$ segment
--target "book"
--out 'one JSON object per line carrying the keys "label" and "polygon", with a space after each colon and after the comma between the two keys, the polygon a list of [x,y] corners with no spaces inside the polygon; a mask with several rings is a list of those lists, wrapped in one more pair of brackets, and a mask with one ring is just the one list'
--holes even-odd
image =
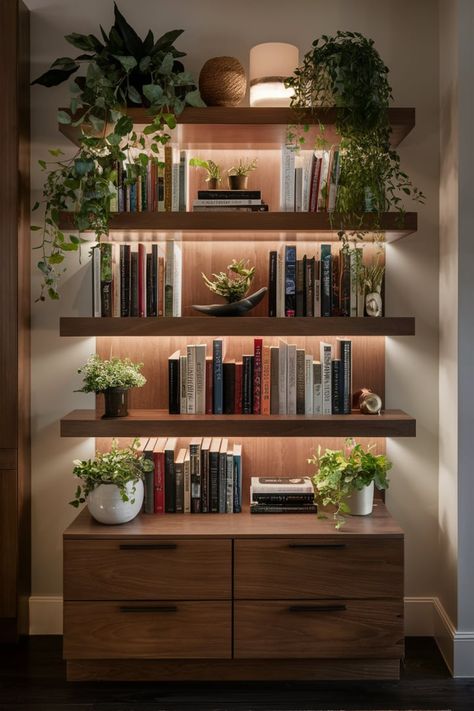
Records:
{"label": "book", "polygon": [[314,490],[310,478],[306,476],[300,477],[283,477],[253,476],[251,479],[251,494],[252,498],[256,494],[314,494]]}
{"label": "book", "polygon": [[357,264],[358,256],[362,251],[362,249],[355,248],[350,251],[349,266],[350,300],[349,316],[353,317],[357,317],[358,313],[358,282],[357,273],[358,275]]}
{"label": "book", "polygon": [[[144,512],[147,514],[154,514],[154,469],[145,473],[144,482]],[[154,458],[153,453],[157,440],[156,438],[144,438],[143,443],[142,451],[144,459],[151,461],[154,468]]]}
{"label": "book", "polygon": [[212,513],[219,513],[219,454],[221,446],[221,438],[212,438],[209,453],[209,511]]}
{"label": "book", "polygon": [[227,456],[228,442],[227,438],[222,438],[219,452],[218,475],[218,509],[219,513],[225,513],[226,511],[227,476]]}
{"label": "book", "polygon": [[181,399],[180,376],[180,351],[178,350],[173,353],[168,359],[168,404],[169,414],[181,414]]}
{"label": "book", "polygon": [[120,247],[120,317],[126,317],[130,316],[130,298],[131,254],[130,245],[126,244],[121,244]]}
{"label": "book", "polygon": [[260,338],[254,338],[253,379],[253,395],[252,410],[253,414],[261,414],[261,402],[262,380],[262,358],[263,340]]}
{"label": "book", "polygon": [[138,245],[138,317],[146,317],[146,245],[140,242]]}
{"label": "book", "polygon": [[172,242],[173,248],[173,261],[172,284],[172,317],[182,317],[182,248],[180,244],[176,242]]}
{"label": "book", "polygon": [[314,295],[315,277],[315,256],[306,259],[305,288],[305,316],[312,317],[316,315],[314,312],[314,303],[315,299]]}
{"label": "book", "polygon": [[179,354],[179,406],[181,414],[187,414],[187,355]]}
{"label": "book", "polygon": [[268,317],[277,317],[277,251],[269,251],[269,266],[268,289]]}
{"label": "book", "polygon": [[333,148],[330,164],[330,172],[328,182],[328,188],[327,211],[332,213],[336,207],[337,194],[340,172],[340,152],[338,148]]}
{"label": "book", "polygon": [[223,414],[234,414],[235,402],[235,375],[236,367],[235,360],[223,362]]}
{"label": "book", "polygon": [[296,351],[296,414],[305,415],[305,393],[306,371],[306,363],[305,365],[306,357],[305,350],[297,348]]}
{"label": "book", "polygon": [[226,459],[226,504],[225,509],[226,513],[234,513],[234,481],[233,483],[234,470],[233,449],[227,450]]}
{"label": "book", "polygon": [[153,449],[154,471],[154,514],[161,514],[165,512],[165,456],[164,452],[166,443],[166,438],[158,438]]}
{"label": "book", "polygon": [[305,261],[302,259],[298,259],[296,262],[296,285],[295,316],[300,317],[305,315],[304,311],[305,303],[305,277],[304,279]]}
{"label": "book", "polygon": [[332,401],[331,414],[335,415],[342,414],[342,404],[343,399],[341,371],[341,359],[333,359],[331,363],[331,379]]}
{"label": "book", "polygon": [[189,447],[190,461],[191,485],[191,509],[192,513],[201,513],[201,454],[202,438],[195,438],[191,440]]}
{"label": "book", "polygon": [[322,244],[320,249],[321,251],[321,316],[326,317],[331,317],[332,301],[332,265],[331,244]]}
{"label": "book", "polygon": [[213,360],[212,356],[207,356],[205,365],[206,369],[206,381],[205,404],[205,414],[213,414]]}
{"label": "book", "polygon": [[187,344],[186,349],[186,356],[187,360],[186,371],[187,375],[186,388],[186,405],[188,414],[196,414],[196,345],[192,344]]}
{"label": "book", "polygon": [[206,404],[206,344],[197,344],[194,349],[195,369],[195,414],[205,414]]}
{"label": "book", "polygon": [[305,370],[304,395],[304,414],[308,416],[313,414],[313,407],[314,385],[313,377],[314,373],[313,362],[313,356],[307,354],[305,357],[304,366]]}
{"label": "book", "polygon": [[113,270],[112,261],[112,243],[100,243],[100,292],[101,314],[102,317],[112,317],[113,302],[112,285]]}
{"label": "book", "polygon": [[242,399],[243,377],[243,365],[242,361],[235,362],[235,376],[234,399],[234,414],[242,414]]}
{"label": "book", "polygon": [[332,346],[329,344],[321,341],[320,344],[321,380],[322,396],[322,415],[331,415],[332,411],[332,367],[331,363],[332,359]]}
{"label": "book", "polygon": [[193,212],[268,212],[269,209],[267,204],[263,203],[256,205],[236,205],[232,204],[224,205],[193,206]]}
{"label": "book", "polygon": [[165,296],[164,292],[165,288],[165,261],[163,256],[158,256],[158,265],[157,288],[157,315],[160,317],[164,316],[164,304]]}
{"label": "book", "polygon": [[190,454],[190,450],[186,448],[186,452],[184,460],[184,513],[191,513],[191,471]]}
{"label": "book", "polygon": [[201,513],[208,513],[210,510],[210,506],[209,493],[210,489],[209,474],[209,455],[211,444],[211,437],[206,437],[202,439],[201,450]]}
{"label": "book", "polygon": [[278,404],[279,410],[278,414],[288,414],[288,395],[287,391],[288,371],[288,344],[284,341],[280,339],[279,341],[278,368]]}
{"label": "book", "polygon": [[313,361],[313,414],[318,415],[323,415],[322,406],[322,369],[320,361]]}
{"label": "book", "polygon": [[213,342],[213,414],[223,414],[223,343],[222,339],[215,339]]}
{"label": "book", "polygon": [[193,204],[193,208],[198,207],[224,207],[228,206],[232,207],[239,206],[248,206],[261,205],[261,199],[238,199],[235,198],[231,199],[198,199],[194,200]]}
{"label": "book", "polygon": [[301,158],[297,155],[295,158],[294,185],[294,211],[301,212],[303,208],[303,168]]}
{"label": "book", "polygon": [[156,313],[152,313],[153,311],[153,256],[151,252],[146,254],[146,313],[147,317],[156,316]]}
{"label": "book", "polygon": [[314,300],[313,317],[321,317],[321,281],[320,274],[321,264],[320,260],[315,259],[314,270]]}
{"label": "book", "polygon": [[352,288],[351,287],[351,253],[346,249],[342,249],[340,253],[340,282],[339,293],[340,315],[344,317],[350,317],[351,315]]}
{"label": "book", "polygon": [[177,445],[177,438],[167,438],[164,448],[165,481],[165,513],[174,513],[176,509],[176,492],[175,471],[175,467],[174,463],[175,459],[175,452]]}
{"label": "book", "polygon": [[273,505],[255,504],[250,505],[250,514],[285,514],[291,513],[296,514],[315,514],[317,511],[317,507],[313,504],[305,504],[298,506]]}
{"label": "book", "polygon": [[242,444],[234,444],[233,449],[233,484],[234,488],[233,499],[234,513],[240,513],[242,509],[241,507],[242,501]]}
{"label": "book", "polygon": [[351,414],[352,408],[352,341],[348,339],[338,339],[338,343],[341,365],[342,397],[342,414]]}
{"label": "book", "polygon": [[158,244],[152,244],[151,249],[151,276],[149,304],[150,308],[146,315],[154,317],[158,316],[158,262],[159,258],[158,251]]}
{"label": "book", "polygon": [[120,281],[120,244],[112,244],[112,317],[121,317],[121,304]]}
{"label": "book", "polygon": [[314,502],[314,494],[306,493],[308,494],[301,494],[293,493],[283,494],[275,493],[265,494],[253,493],[251,503],[256,503],[260,504],[278,506],[276,505],[297,506],[311,504]]}
{"label": "book", "polygon": [[253,410],[253,367],[254,355],[242,355],[242,414],[252,414]]}
{"label": "book", "polygon": [[292,415],[297,415],[297,366],[296,351],[297,349],[295,344],[288,344],[287,349],[287,414]]}
{"label": "book", "polygon": [[271,408],[271,354],[269,346],[263,346],[262,355],[262,381],[261,404],[261,415],[269,415]]}
{"label": "book", "polygon": [[166,242],[165,267],[164,299],[164,317],[173,317],[173,287],[174,265],[174,242]]}
{"label": "book", "polygon": [[224,190],[218,189],[216,190],[198,190],[197,195],[198,200],[228,200],[232,201],[245,200],[261,200],[261,190]]}
{"label": "book", "polygon": [[179,451],[174,464],[175,474],[175,485],[176,489],[175,498],[175,513],[184,513],[184,461],[186,453],[186,449],[182,447]]}
{"label": "book", "polygon": [[92,248],[92,258],[91,262],[92,266],[92,313],[94,317],[101,317],[102,315],[101,297],[100,274],[100,259],[101,261],[100,245],[97,245]]}
{"label": "book", "polygon": [[276,316],[280,318],[285,317],[285,276],[284,253],[284,245],[282,245],[277,255],[277,266],[276,277],[277,283],[276,290],[277,288],[276,303]]}
{"label": "book", "polygon": [[138,252],[131,249],[131,265],[130,288],[130,316],[134,317],[138,317],[139,313],[138,298]]}
{"label": "book", "polygon": [[168,212],[172,211],[172,146],[168,144],[164,148],[164,211]]}
{"label": "book", "polygon": [[280,350],[278,346],[271,346],[270,349],[270,414],[280,414],[279,405],[279,388],[280,384],[279,379],[280,375],[279,366],[279,356]]}
{"label": "book", "polygon": [[285,311],[284,315],[287,317],[295,316],[296,306],[296,247],[288,244],[285,248],[285,290],[284,307]]}
{"label": "book", "polygon": [[330,309],[331,316],[341,316],[340,305],[340,287],[341,283],[340,279],[341,263],[341,254],[332,254],[331,263],[332,289],[331,287],[331,311]]}
{"label": "book", "polygon": [[284,145],[281,149],[281,159],[280,202],[280,207],[281,211],[294,211],[295,182],[294,180],[295,164],[295,151],[293,146]]}

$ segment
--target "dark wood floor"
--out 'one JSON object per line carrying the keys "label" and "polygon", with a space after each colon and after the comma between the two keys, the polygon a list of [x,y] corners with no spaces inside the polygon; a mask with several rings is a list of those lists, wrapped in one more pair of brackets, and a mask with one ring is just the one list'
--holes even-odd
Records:
{"label": "dark wood floor", "polygon": [[123,683],[68,683],[65,679],[65,669],[61,657],[61,637],[32,637],[15,647],[0,647],[0,711],[291,711],[319,711],[325,709],[343,709],[349,711],[401,710],[416,709],[428,710],[474,711],[474,680],[452,680],[433,641],[425,638],[408,638],[405,668],[400,682],[290,683],[185,683],[181,684]]}

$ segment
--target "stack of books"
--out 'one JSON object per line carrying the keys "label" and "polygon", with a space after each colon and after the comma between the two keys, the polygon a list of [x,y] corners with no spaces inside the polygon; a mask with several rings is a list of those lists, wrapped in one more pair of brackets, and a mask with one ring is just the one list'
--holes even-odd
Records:
{"label": "stack of books", "polygon": [[132,244],[102,243],[93,248],[91,262],[92,268],[93,317],[180,317],[182,313],[182,247],[178,242],[168,241],[165,245],[136,243]]}
{"label": "stack of books", "polygon": [[145,474],[145,489],[144,512],[150,514],[175,513],[241,513],[242,491],[242,444],[229,445],[227,438],[193,438],[187,446],[179,446],[177,438],[143,438],[142,454],[154,464],[154,470]]}
{"label": "stack of books", "polygon": [[299,152],[294,145],[282,146],[281,156],[280,210],[285,211],[320,212],[331,212],[335,210],[341,165],[341,158],[339,148],[334,147],[329,150],[303,151]]}
{"label": "stack of books", "polygon": [[268,205],[262,201],[261,190],[199,190],[197,199],[193,200],[193,212],[223,211],[256,212],[268,211]]}
{"label": "stack of books", "polygon": [[363,280],[359,278],[360,268],[364,260],[363,247],[351,249],[323,243],[316,254],[311,256],[304,255],[298,256],[297,247],[293,245],[282,245],[278,251],[269,252],[268,307],[268,317],[329,317],[333,316],[350,317],[365,317],[365,288]]}
{"label": "stack of books", "polygon": [[266,346],[261,338],[255,338],[253,353],[242,355],[241,361],[225,360],[225,343],[223,339],[214,339],[211,356],[207,356],[207,344],[188,344],[185,354],[178,350],[169,357],[168,364],[169,384],[169,414],[223,414],[266,415],[276,414],[303,415],[329,415],[350,414],[352,407],[352,341],[348,339],[337,339],[335,357],[331,343],[319,342],[319,360],[314,360],[314,355],[281,339],[278,346]]}
{"label": "stack of books", "polygon": [[251,513],[316,513],[317,509],[314,499],[314,490],[309,477],[290,478],[278,477],[251,477],[250,508]]}

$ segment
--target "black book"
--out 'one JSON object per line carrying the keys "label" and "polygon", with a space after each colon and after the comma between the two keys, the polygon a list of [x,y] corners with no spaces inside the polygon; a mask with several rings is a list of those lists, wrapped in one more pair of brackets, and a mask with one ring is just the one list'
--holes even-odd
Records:
{"label": "black book", "polygon": [[340,291],[339,295],[340,307],[340,312],[341,316],[350,317],[351,282],[351,275],[350,252],[346,249],[342,249],[340,255],[340,268],[341,272],[340,281]]}
{"label": "black book", "polygon": [[131,252],[130,283],[130,316],[134,317],[138,317],[139,313],[138,304],[138,252],[135,251]]}
{"label": "black book", "polygon": [[296,310],[296,247],[289,245],[285,247],[285,316],[290,317],[295,316]]}
{"label": "black book", "polygon": [[223,379],[224,383],[223,400],[223,414],[234,414],[235,396],[235,361],[223,362]]}
{"label": "black book", "polygon": [[340,305],[340,272],[342,261],[341,255],[333,255],[332,260],[332,284],[331,307],[331,316],[341,316]]}
{"label": "black book", "polygon": [[201,513],[208,513],[210,508],[209,493],[210,486],[209,479],[209,452],[211,444],[210,438],[204,438],[201,447]]}
{"label": "black book", "polygon": [[312,317],[314,316],[314,292],[315,270],[315,258],[311,257],[306,260],[305,285],[305,316]]}
{"label": "black book", "polygon": [[158,245],[153,243],[152,247],[151,258],[152,258],[151,277],[151,282],[152,292],[150,302],[150,312],[147,311],[147,315],[155,317],[158,316]]}
{"label": "black book", "polygon": [[342,414],[351,414],[352,406],[352,340],[341,339],[339,342],[341,365],[342,393]]}
{"label": "black book", "polygon": [[242,355],[242,414],[252,414],[253,410],[253,362],[254,358],[253,355]]}
{"label": "black book", "polygon": [[120,247],[120,311],[121,317],[126,317],[130,316],[130,245],[122,245]]}
{"label": "black book", "polygon": [[261,199],[261,190],[198,190],[198,199],[203,200],[244,200]]}
{"label": "black book", "polygon": [[314,499],[314,494],[252,494],[252,503],[257,503],[267,505],[280,505],[293,506],[304,505],[313,503]]}
{"label": "black book", "polygon": [[331,381],[332,391],[332,406],[331,410],[333,415],[343,413],[342,379],[341,374],[341,359],[334,359],[331,364],[332,370],[332,377]]}
{"label": "black book", "polygon": [[280,513],[283,514],[287,513],[310,514],[315,514],[317,511],[317,506],[313,504],[309,504],[297,506],[275,505],[253,504],[249,507],[252,514],[276,514]]}
{"label": "black book", "polygon": [[304,292],[304,274],[305,264],[303,259],[298,259],[296,263],[296,311],[295,315],[298,317],[304,316],[305,295]]}
{"label": "black book", "polygon": [[320,262],[321,278],[321,316],[327,317],[331,317],[332,293],[332,270],[331,245],[321,244],[321,258]]}
{"label": "black book", "polygon": [[101,317],[112,317],[113,313],[113,302],[112,263],[112,244],[108,243],[104,243],[100,245],[100,274],[101,296]]}
{"label": "black book", "polygon": [[277,251],[270,251],[269,256],[269,286],[268,315],[270,317],[276,317],[277,286]]}
{"label": "black book", "polygon": [[180,414],[180,351],[178,350],[169,357],[168,362],[168,378],[169,414]]}
{"label": "black book", "polygon": [[147,253],[146,256],[146,315],[148,316],[157,315],[151,313],[153,308],[152,304],[153,296],[153,278],[152,257],[152,253]]}
{"label": "black book", "polygon": [[164,453],[165,465],[165,513],[174,513],[176,509],[176,492],[175,469],[174,459],[177,442],[177,438],[168,438],[166,442]]}
{"label": "black book", "polygon": [[219,455],[221,443],[221,438],[213,438],[211,444],[209,452],[209,496],[210,512],[215,513],[219,513]]}

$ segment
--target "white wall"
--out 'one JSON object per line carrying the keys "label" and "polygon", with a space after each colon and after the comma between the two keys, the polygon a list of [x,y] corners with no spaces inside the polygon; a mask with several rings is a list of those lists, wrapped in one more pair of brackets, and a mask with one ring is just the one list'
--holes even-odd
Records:
{"label": "white wall", "polygon": [[[438,173],[439,142],[438,69],[438,17],[433,0],[357,0],[296,0],[290,4],[277,1],[183,0],[179,2],[147,0],[119,0],[120,8],[143,35],[150,26],[158,33],[180,26],[187,30],[177,45],[188,52],[187,67],[197,75],[206,58],[224,53],[236,56],[247,66],[249,47],[263,41],[288,41],[307,51],[314,37],[341,29],[357,30],[373,38],[390,70],[396,105],[417,107],[417,126],[401,147],[403,166],[427,195],[427,205],[419,210],[419,233],[389,248],[389,271],[387,289],[388,313],[394,315],[413,314],[417,319],[417,337],[387,340],[387,406],[403,408],[417,417],[418,437],[414,440],[392,440],[388,448],[395,465],[387,504],[406,530],[406,595],[421,602],[436,594],[437,485],[438,351],[437,313],[438,303]],[[35,304],[33,310],[32,368],[33,466],[33,594],[37,600],[57,596],[61,591],[61,532],[75,514],[66,504],[72,495],[71,459],[91,454],[92,442],[59,438],[58,418],[71,409],[91,405],[91,397],[71,392],[78,382],[73,374],[93,348],[93,342],[58,338],[58,315],[88,314],[89,290],[83,279],[83,270],[70,258],[60,304]],[[112,21],[112,2],[89,0],[26,0],[32,11],[32,77],[40,73],[55,57],[68,55],[71,49],[62,38],[67,32],[95,32],[100,22],[108,29]],[[56,130],[55,109],[66,102],[66,90],[32,87],[32,122],[33,162],[46,155],[47,147],[68,147]],[[34,192],[41,188],[41,174],[33,167],[32,182]],[[420,632],[420,615],[411,614],[412,630]],[[37,293],[37,276],[33,279],[33,294]],[[34,629],[41,631],[41,619]]]}

